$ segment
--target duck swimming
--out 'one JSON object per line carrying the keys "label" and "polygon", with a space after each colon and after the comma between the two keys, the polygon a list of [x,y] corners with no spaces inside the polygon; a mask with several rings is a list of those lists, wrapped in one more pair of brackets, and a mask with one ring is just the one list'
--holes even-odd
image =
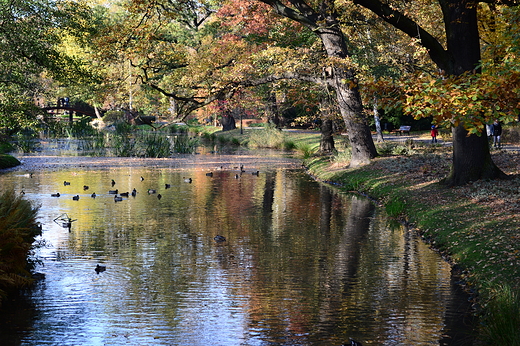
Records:
{"label": "duck swimming", "polygon": [[118,195],[114,196],[114,200],[115,202],[119,202],[123,200],[124,199],[120,196],[116,196]]}
{"label": "duck swimming", "polygon": [[60,197],[60,194],[58,193],[53,193],[55,194],[51,194],[51,197]]}
{"label": "duck swimming", "polygon": [[137,192],[136,193],[136,189],[134,188],[131,193],[132,196],[135,197]]}
{"label": "duck swimming", "polygon": [[70,182],[64,181],[64,186],[66,186],[70,185]]}
{"label": "duck swimming", "polygon": [[219,243],[221,242],[225,242],[226,240],[226,238],[225,237],[220,235],[216,235],[214,238],[215,241]]}
{"label": "duck swimming", "polygon": [[76,195],[72,197],[72,199],[77,201],[78,199],[79,201],[79,195]]}
{"label": "duck swimming", "polygon": [[111,194],[118,194],[118,189],[114,190],[109,190],[108,193]]}
{"label": "duck swimming", "polygon": [[93,198],[97,198],[95,197],[97,196],[95,192],[91,194],[92,199]]}
{"label": "duck swimming", "polygon": [[106,271],[106,266],[101,266],[98,264],[97,263],[95,270],[98,275],[101,271],[102,272]]}
{"label": "duck swimming", "polygon": [[192,183],[192,178],[185,178],[183,177],[184,182],[188,183]]}

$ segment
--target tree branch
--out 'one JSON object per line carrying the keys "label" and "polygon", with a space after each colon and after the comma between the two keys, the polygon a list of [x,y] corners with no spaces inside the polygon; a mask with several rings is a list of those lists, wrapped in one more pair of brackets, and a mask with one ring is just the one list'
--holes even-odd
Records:
{"label": "tree branch", "polygon": [[366,8],[370,10],[382,19],[411,37],[418,39],[421,45],[426,48],[431,58],[439,68],[446,70],[449,65],[450,55],[443,47],[435,37],[425,30],[414,21],[396,10],[378,0],[354,0],[354,3]]}

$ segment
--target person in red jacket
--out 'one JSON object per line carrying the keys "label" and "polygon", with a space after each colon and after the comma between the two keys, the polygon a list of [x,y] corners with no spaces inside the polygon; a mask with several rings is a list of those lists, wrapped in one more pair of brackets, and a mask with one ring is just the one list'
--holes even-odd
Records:
{"label": "person in red jacket", "polygon": [[438,133],[437,127],[434,125],[432,125],[431,130],[432,143],[437,143],[437,139]]}

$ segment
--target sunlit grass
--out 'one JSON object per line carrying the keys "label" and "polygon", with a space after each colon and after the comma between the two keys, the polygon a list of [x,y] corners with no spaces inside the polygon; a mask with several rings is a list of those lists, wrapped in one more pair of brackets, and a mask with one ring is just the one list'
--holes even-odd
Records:
{"label": "sunlit grass", "polygon": [[255,131],[250,133],[249,137],[248,146],[251,148],[270,148],[283,149],[286,139],[284,132],[278,129],[273,126],[269,126]]}

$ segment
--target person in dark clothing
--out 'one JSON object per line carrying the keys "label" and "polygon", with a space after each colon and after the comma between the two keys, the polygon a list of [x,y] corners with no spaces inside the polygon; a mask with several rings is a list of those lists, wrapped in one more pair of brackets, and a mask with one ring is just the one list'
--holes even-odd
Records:
{"label": "person in dark clothing", "polygon": [[497,120],[495,120],[492,126],[493,143],[495,148],[500,148],[501,146],[500,140],[501,138],[502,131],[502,127],[499,121]]}

